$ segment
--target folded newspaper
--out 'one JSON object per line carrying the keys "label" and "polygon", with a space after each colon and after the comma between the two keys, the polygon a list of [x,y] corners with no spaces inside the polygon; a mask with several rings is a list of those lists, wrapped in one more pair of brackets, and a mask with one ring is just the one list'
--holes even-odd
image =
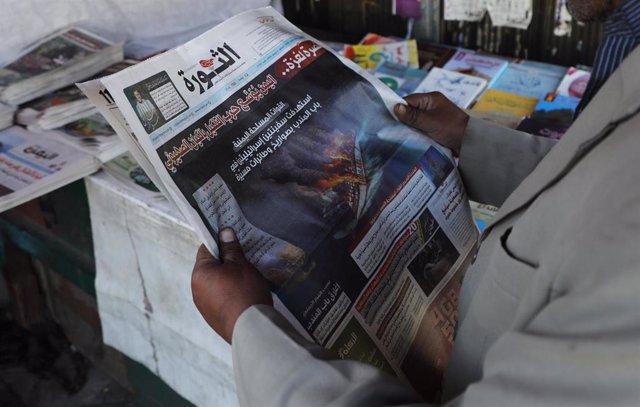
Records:
{"label": "folded newspaper", "polygon": [[92,116],[75,121],[59,129],[46,131],[41,130],[35,131],[16,126],[0,131],[0,213],[30,200],[34,199],[97,171],[103,163],[125,152],[126,147],[101,115],[97,113]]}
{"label": "folded newspaper", "polygon": [[175,216],[180,216],[166,198],[159,190],[139,165],[133,156],[128,151],[104,164],[102,168],[105,173],[115,181],[115,185],[129,197],[141,202],[143,205],[157,209],[165,213],[170,213]]}
{"label": "folded newspaper", "polygon": [[270,282],[276,305],[304,335],[335,351],[339,357],[364,361],[409,381],[427,400],[435,399],[447,361],[457,315],[455,304],[464,264],[478,237],[466,195],[450,153],[412,129],[393,119],[392,108],[403,99],[367,72],[298,29],[269,7],[238,15],[184,45],[115,74],[80,85],[125,142],[148,176],[177,206],[211,251],[217,255],[217,232],[228,225],[236,230],[248,258]]}
{"label": "folded newspaper", "polygon": [[45,194],[83,177],[97,170],[101,164],[90,155],[85,154],[70,146],[28,131],[21,127],[15,126],[4,130],[0,131],[0,212]]}
{"label": "folded newspaper", "polygon": [[17,60],[0,69],[0,101],[12,105],[17,105],[36,98],[55,90],[92,76],[113,64],[123,59],[123,49],[121,43],[115,44],[110,42],[82,29],[71,27],[52,34],[28,48]]}
{"label": "folded newspaper", "polygon": [[62,143],[68,144],[80,151],[84,152],[93,156],[101,162],[106,162],[118,156],[126,151],[126,147],[108,123],[100,113],[95,113],[90,116],[81,118],[57,129],[51,130],[44,130],[28,127],[30,131],[40,134],[50,139],[55,139]]}

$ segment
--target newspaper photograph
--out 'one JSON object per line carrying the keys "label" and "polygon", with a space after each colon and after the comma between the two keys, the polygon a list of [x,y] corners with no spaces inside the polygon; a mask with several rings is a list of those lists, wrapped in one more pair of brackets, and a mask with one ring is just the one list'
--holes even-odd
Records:
{"label": "newspaper photograph", "polygon": [[156,172],[148,174],[171,198],[213,254],[218,255],[216,238],[221,227],[234,227],[248,259],[268,279],[278,307],[304,335],[345,358],[368,362],[411,383],[428,400],[436,400],[453,338],[457,291],[467,257],[478,239],[467,198],[450,152],[435,144],[423,134],[398,122],[392,114],[393,105],[404,101],[389,88],[354,63],[337,55],[318,41],[299,30],[270,7],[240,14],[184,45],[83,87],[87,95],[103,111],[111,105],[108,119],[136,156],[143,153]]}

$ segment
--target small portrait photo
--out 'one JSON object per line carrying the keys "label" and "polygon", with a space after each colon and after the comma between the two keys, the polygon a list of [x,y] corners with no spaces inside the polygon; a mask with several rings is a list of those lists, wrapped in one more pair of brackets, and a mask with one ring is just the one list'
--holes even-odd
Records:
{"label": "small portrait photo", "polygon": [[131,94],[132,98],[128,97],[136,113],[147,133],[151,133],[160,126],[159,125],[165,123],[161,119],[160,112],[150,96],[142,86],[131,89]]}

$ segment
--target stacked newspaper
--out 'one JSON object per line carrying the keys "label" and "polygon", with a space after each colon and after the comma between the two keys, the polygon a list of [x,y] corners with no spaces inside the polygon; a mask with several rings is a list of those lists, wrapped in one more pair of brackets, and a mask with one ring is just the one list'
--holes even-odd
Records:
{"label": "stacked newspaper", "polygon": [[6,104],[0,103],[0,130],[11,126],[13,123],[15,108]]}
{"label": "stacked newspaper", "polygon": [[104,164],[103,169],[117,184],[122,191],[147,206],[155,208],[167,213],[175,213],[175,209],[160,191],[130,153],[126,152]]}
{"label": "stacked newspaper", "polygon": [[183,214],[212,253],[218,255],[217,234],[222,227],[234,227],[248,259],[269,280],[278,307],[305,336],[347,358],[362,360],[412,383],[427,400],[433,400],[438,389],[422,379],[445,373],[456,320],[454,305],[466,261],[478,237],[467,198],[451,154],[415,130],[396,121],[392,114],[394,104],[404,101],[373,76],[298,29],[269,7],[240,14],[184,45],[115,74],[79,85],[117,132],[149,177]]}
{"label": "stacked newspaper", "polygon": [[122,43],[114,44],[80,28],[68,28],[52,34],[25,50],[19,58],[10,64],[0,69],[0,101],[12,105],[17,105],[44,95],[52,91],[66,86],[87,78],[122,60],[123,56]]}
{"label": "stacked newspaper", "polygon": [[81,178],[99,169],[100,163],[91,156],[83,153],[69,146],[28,131],[17,125],[4,130],[0,131],[0,212],[6,210],[56,189],[71,182]]}
{"label": "stacked newspaper", "polygon": [[41,134],[52,140],[56,140],[62,143],[68,144],[78,150],[96,157],[100,162],[106,162],[116,157],[126,151],[126,147],[116,135],[113,129],[100,113],[95,113],[90,116],[79,119],[53,130],[45,130],[29,127],[27,128],[35,133]]}
{"label": "stacked newspaper", "polygon": [[[30,128],[47,130],[57,128],[82,118],[90,116],[97,112],[95,106],[88,100],[77,86],[72,85],[53,92],[22,105],[16,115],[16,122],[21,125],[30,126]],[[109,75],[119,71],[136,63],[138,61],[128,60],[116,63],[97,75],[97,77]]]}
{"label": "stacked newspaper", "polygon": [[80,90],[74,85],[54,91],[20,106],[15,118],[17,123],[21,125],[36,127],[43,129],[51,129],[60,127],[70,122],[95,113],[95,109],[93,105],[89,103]]}

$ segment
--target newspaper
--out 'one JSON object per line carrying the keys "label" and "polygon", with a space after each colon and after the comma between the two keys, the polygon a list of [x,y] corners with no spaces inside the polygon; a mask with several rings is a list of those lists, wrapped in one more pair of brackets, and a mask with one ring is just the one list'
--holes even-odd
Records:
{"label": "newspaper", "polygon": [[480,21],[485,16],[486,10],[486,0],[475,1],[467,0],[444,0],[444,19],[447,21],[453,20],[468,21]]}
{"label": "newspaper", "polygon": [[0,104],[0,130],[9,127],[13,124],[14,114],[16,109],[14,107],[1,103]]}
{"label": "newspaper", "polygon": [[435,399],[447,361],[457,315],[455,304],[463,266],[478,237],[465,192],[450,153],[392,117],[392,107],[403,99],[356,64],[343,58],[298,29],[269,7],[240,14],[180,47],[115,74],[80,86],[126,143],[154,183],[169,196],[212,253],[218,255],[217,232],[226,225],[235,228],[247,256],[270,283],[277,306],[303,334],[335,352],[340,357],[365,361],[410,382],[427,400]]}
{"label": "newspaper", "polygon": [[0,212],[47,193],[64,185],[90,174],[99,168],[99,162],[89,155],[82,153],[71,147],[26,130],[20,127],[15,126],[4,130],[0,131]]}
{"label": "newspaper", "polygon": [[126,152],[104,164],[102,168],[107,175],[113,179],[123,192],[149,207],[161,210],[165,213],[170,213],[175,216],[181,216],[159,190],[150,178],[130,153]]}
{"label": "newspaper", "polygon": [[568,10],[567,5],[567,0],[555,0],[554,25],[554,36],[567,36],[571,35],[572,27],[572,17]]}
{"label": "newspaper", "polygon": [[445,0],[444,5],[444,19],[449,20],[472,21],[479,21],[484,17],[486,10],[490,15],[493,26],[503,26],[523,29],[527,29],[531,21],[533,12],[532,0],[449,0]]}
{"label": "newspaper", "polygon": [[102,162],[106,162],[118,156],[126,151],[126,147],[103,116],[99,113],[95,113],[90,116],[79,119],[54,130],[44,130],[34,127],[28,126],[27,128],[31,131],[72,146],[78,150],[92,155]]}
{"label": "newspaper", "polygon": [[122,44],[114,44],[85,30],[71,27],[61,30],[50,35],[23,51],[22,55],[7,66],[0,68],[0,101],[12,105],[17,105],[36,98],[55,90],[87,78],[101,71],[111,65],[123,59]]}
{"label": "newspaper", "polygon": [[[71,84],[71,86],[60,89],[22,105],[16,115],[16,123],[26,126],[30,126],[33,129],[37,129],[48,130],[57,128],[85,117],[90,116],[97,112],[95,106],[88,100],[77,86]],[[124,60],[113,65],[101,72],[95,77],[99,77],[112,74],[132,65],[138,62],[133,60]]]}

